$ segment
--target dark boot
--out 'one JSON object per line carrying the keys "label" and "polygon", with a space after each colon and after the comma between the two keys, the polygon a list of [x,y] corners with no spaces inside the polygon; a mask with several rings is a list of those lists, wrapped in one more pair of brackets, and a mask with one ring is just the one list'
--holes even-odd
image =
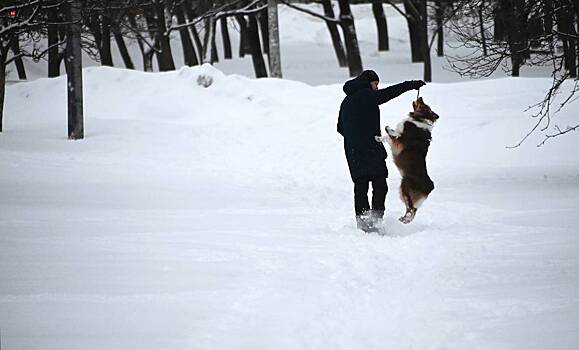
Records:
{"label": "dark boot", "polygon": [[356,218],[357,228],[362,230],[367,233],[374,232],[378,232],[378,230],[375,224],[375,222],[370,213],[368,213],[361,215],[357,215]]}

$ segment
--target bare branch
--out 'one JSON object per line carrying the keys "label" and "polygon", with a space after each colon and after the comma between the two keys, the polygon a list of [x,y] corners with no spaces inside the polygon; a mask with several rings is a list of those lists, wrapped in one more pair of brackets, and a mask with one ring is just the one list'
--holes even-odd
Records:
{"label": "bare branch", "polygon": [[385,2],[392,6],[396,11],[408,20],[410,19],[410,15],[409,17],[404,11],[400,10],[396,4],[392,1],[390,0],[385,0]]}
{"label": "bare branch", "polygon": [[310,15],[323,20],[327,22],[338,24],[340,23],[340,20],[335,18],[328,17],[315,12],[292,4],[289,2],[285,0],[280,0],[283,4],[291,8],[296,10]]}

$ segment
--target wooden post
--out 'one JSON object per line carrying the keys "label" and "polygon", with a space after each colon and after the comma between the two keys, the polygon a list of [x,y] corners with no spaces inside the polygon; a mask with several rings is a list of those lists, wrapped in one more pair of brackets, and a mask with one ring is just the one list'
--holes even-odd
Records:
{"label": "wooden post", "polygon": [[71,22],[68,26],[66,59],[70,68],[67,75],[68,105],[68,138],[72,140],[84,139],[83,110],[82,64],[81,47],[81,7],[80,0],[71,0],[69,7],[69,17]]}

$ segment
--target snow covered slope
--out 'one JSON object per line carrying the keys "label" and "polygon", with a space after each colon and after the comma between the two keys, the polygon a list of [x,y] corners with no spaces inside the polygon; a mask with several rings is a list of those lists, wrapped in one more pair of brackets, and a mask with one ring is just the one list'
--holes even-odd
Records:
{"label": "snow covered slope", "polygon": [[[0,136],[0,320],[3,349],[539,349],[575,349],[579,343],[579,172],[578,139],[572,135],[536,148],[539,139],[531,139],[518,149],[508,150],[525,133],[529,120],[520,107],[535,102],[550,81],[541,79],[505,79],[472,83],[429,84],[420,94],[442,118],[436,126],[428,164],[437,187],[412,224],[404,226],[395,219],[404,211],[397,194],[399,176],[391,161],[386,220],[388,236],[366,235],[356,230],[353,222],[352,187],[335,124],[342,95],[340,84],[314,87],[299,82],[269,79],[253,80],[206,66],[152,75],[108,68],[85,69],[86,140],[66,140],[65,79],[42,79],[8,87],[4,131]],[[409,112],[415,93],[410,92],[382,106],[383,124],[394,125]],[[572,116],[569,110],[558,117],[563,126]],[[198,84],[211,81],[209,88]]]}

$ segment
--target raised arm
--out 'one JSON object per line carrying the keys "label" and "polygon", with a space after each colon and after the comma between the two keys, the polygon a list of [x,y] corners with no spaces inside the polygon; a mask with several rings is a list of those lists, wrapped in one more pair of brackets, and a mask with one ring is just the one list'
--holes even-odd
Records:
{"label": "raised arm", "polygon": [[416,90],[426,84],[420,80],[413,80],[411,81],[407,81],[387,87],[387,88],[377,90],[373,90],[372,93],[374,96],[375,100],[378,105],[382,104],[392,99],[397,97],[403,93],[410,90]]}

